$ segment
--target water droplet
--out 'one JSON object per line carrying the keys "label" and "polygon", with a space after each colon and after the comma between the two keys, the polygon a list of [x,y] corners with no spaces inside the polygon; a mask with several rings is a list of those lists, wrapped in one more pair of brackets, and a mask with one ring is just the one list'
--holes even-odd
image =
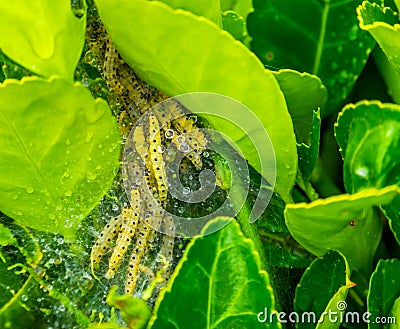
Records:
{"label": "water droplet", "polygon": [[34,192],[34,191],[33,187],[28,187],[24,190],[26,190],[26,192],[30,194]]}
{"label": "water droplet", "polygon": [[164,146],[160,145],[157,147],[157,151],[160,153],[164,153],[165,149]]}
{"label": "water droplet", "polygon": [[361,167],[356,170],[356,174],[362,177],[366,178],[368,175],[368,169],[364,167]]}
{"label": "water droplet", "polygon": [[62,238],[58,238],[57,240],[58,244],[64,244],[64,240]]}
{"label": "water droplet", "polygon": [[14,195],[13,195],[12,199],[15,200],[19,199],[18,198],[18,195],[16,194]]}
{"label": "water droplet", "polygon": [[205,151],[202,152],[204,153],[202,153],[205,158],[207,158],[209,156],[209,152]]}
{"label": "water droplet", "polygon": [[182,191],[182,192],[184,195],[188,195],[190,192],[190,188],[188,187],[184,187]]}
{"label": "water droplet", "polygon": [[28,300],[28,296],[24,295],[21,296],[22,301],[26,302]]}
{"label": "water droplet", "polygon": [[190,151],[190,149],[189,145],[185,142],[186,143],[182,143],[179,147],[179,150],[184,153],[186,153]]}
{"label": "water droplet", "polygon": [[119,210],[119,206],[116,204],[115,203],[112,207],[113,212],[114,211],[118,211]]}
{"label": "water droplet", "polygon": [[59,311],[64,312],[65,311],[65,307],[62,303],[59,307]]}
{"label": "water droplet", "polygon": [[191,114],[193,115],[190,115],[189,119],[194,123],[196,123],[198,118],[197,119],[197,115]]}
{"label": "water droplet", "polygon": [[94,134],[93,132],[88,132],[85,139],[85,142],[90,142],[91,141]]}
{"label": "water droplet", "polygon": [[63,207],[61,206],[63,205],[59,204],[56,206],[56,210],[59,211],[61,211]]}
{"label": "water droplet", "polygon": [[72,190],[68,190],[67,191],[66,190],[64,194],[66,197],[70,197],[72,194]]}
{"label": "water droplet", "polygon": [[67,228],[71,228],[73,224],[72,221],[68,220],[65,220],[64,226]]}
{"label": "water droplet", "polygon": [[186,140],[184,136],[182,135],[181,135],[177,137],[177,142],[180,143],[185,143]]}
{"label": "water droplet", "polygon": [[358,25],[353,25],[348,34],[348,36],[350,40],[354,40],[356,39],[358,35],[359,29]]}
{"label": "water droplet", "polygon": [[13,214],[19,215],[17,216],[21,216],[23,214],[22,211],[18,210],[17,210],[13,212],[15,213]]}
{"label": "water droplet", "polygon": [[167,139],[171,139],[173,138],[175,133],[174,130],[170,129],[167,129],[165,132],[165,136]]}
{"label": "water droplet", "polygon": [[71,144],[71,140],[70,139],[66,139],[65,143],[66,145],[70,145]]}
{"label": "water droplet", "polygon": [[97,176],[96,174],[91,172],[87,172],[86,176],[88,180],[94,180]]}

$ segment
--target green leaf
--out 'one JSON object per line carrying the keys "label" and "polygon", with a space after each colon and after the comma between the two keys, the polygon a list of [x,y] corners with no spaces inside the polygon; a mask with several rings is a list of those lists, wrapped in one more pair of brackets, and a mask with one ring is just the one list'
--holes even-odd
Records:
{"label": "green leaf", "polygon": [[323,109],[325,105],[327,97],[327,91],[325,87],[317,76],[306,73],[301,73],[293,70],[286,69],[273,72],[285,97],[286,103],[293,122],[297,143],[305,143],[309,145],[312,138],[312,133],[314,130],[313,120],[314,122],[314,113],[319,109]]}
{"label": "green leaf", "polygon": [[71,9],[71,1],[33,0],[16,3],[8,1],[2,1],[0,7],[2,15],[0,22],[0,47],[3,52],[17,63],[37,74],[47,77],[57,75],[72,82],[74,71],[82,51],[84,43],[86,20],[86,16],[79,18],[75,17]]}
{"label": "green leaf", "polygon": [[305,182],[309,181],[313,172],[318,158],[320,141],[320,134],[321,122],[320,111],[318,110],[313,112],[312,126],[312,130],[310,136],[310,140],[308,144],[302,143],[298,145],[299,163],[299,167],[302,177]]}
{"label": "green leaf", "polygon": [[[265,251],[267,262],[270,267],[300,268],[304,268],[308,266],[314,257],[307,252],[292,238],[286,225],[283,212],[285,207],[285,204],[281,198],[275,193],[274,193],[268,205],[268,207],[259,219],[255,222]],[[252,194],[252,188],[249,193]]]}
{"label": "green leaf", "polygon": [[[157,302],[154,315],[150,322],[149,328],[155,329],[168,328],[189,328],[193,329],[218,328],[281,328],[278,323],[263,323],[258,321],[257,316],[267,308],[269,313],[274,311],[274,298],[267,273],[262,270],[258,254],[254,251],[252,242],[244,237],[237,223],[227,218],[218,218],[217,220],[210,222],[204,230],[203,235],[196,238],[190,242],[180,263],[170,281],[168,288],[162,292]],[[225,227],[216,231],[216,229],[225,225]]]}
{"label": "green leaf", "polygon": [[334,0],[330,1],[288,0],[253,0],[254,12],[249,15],[247,25],[249,33],[252,38],[251,48],[264,63],[270,66],[280,68],[288,68],[307,72],[319,76],[328,90],[328,103],[325,109],[321,112],[322,118],[334,112],[346,98],[353,87],[358,77],[365,65],[369,55],[375,44],[373,39],[359,28],[355,10],[362,0],[348,1]]}
{"label": "green leaf", "polygon": [[372,267],[373,257],[381,237],[382,224],[379,212],[373,207],[391,202],[400,192],[398,186],[392,186],[380,190],[376,189],[367,189],[352,195],[340,195],[318,200],[310,203],[287,204],[284,214],[287,226],[293,237],[306,249],[317,256],[322,256],[329,250],[338,250],[346,257],[352,269],[357,269],[364,273],[368,273]]}
{"label": "green leaf", "polygon": [[[346,259],[342,254],[335,251],[329,251],[321,258],[317,258],[304,273],[296,290],[294,305],[294,311],[301,316],[307,312],[312,312],[315,316],[314,321],[297,321],[297,329],[307,329],[338,328],[340,325],[340,321],[329,321],[328,316],[329,312],[336,312],[337,319],[340,319],[341,310],[339,303],[345,301],[347,295],[348,289],[355,285],[350,280],[350,271]],[[315,326],[318,320],[322,321]],[[327,312],[324,316],[322,312]]]}
{"label": "green leaf", "polygon": [[30,279],[24,281],[22,276],[14,273],[14,270],[8,270],[7,267],[11,265],[10,262],[4,263],[0,259],[0,328],[8,328],[23,329],[32,327],[35,322],[34,316],[29,310],[22,299],[22,295],[27,294],[26,289],[29,283]]}
{"label": "green leaf", "polygon": [[[398,177],[397,181],[400,185],[400,169],[398,163],[400,156],[400,150],[398,146],[400,141],[400,106],[393,104],[385,104],[375,101],[362,101],[354,105],[355,104],[351,104],[345,107],[339,115],[335,130],[336,138],[341,149],[342,155],[344,158],[344,181],[346,189],[349,193],[353,193],[367,187],[382,187],[397,183],[393,178]],[[386,183],[390,180],[390,184]]]}
{"label": "green leaf", "polygon": [[[222,94],[233,98],[250,108],[258,117],[267,130],[276,153],[277,178],[276,189],[286,200],[290,200],[290,191],[294,183],[297,167],[297,160],[295,140],[292,123],[282,94],[272,73],[265,70],[263,66],[249,50],[226,32],[222,31],[205,19],[180,10],[174,10],[162,3],[139,0],[114,2],[110,0],[96,0],[101,18],[122,56],[144,80],[171,96],[193,92],[210,92]],[[231,131],[229,136],[238,145],[251,165],[260,170],[258,154],[253,152],[254,148],[249,148],[247,134],[237,128]],[[225,120],[208,118],[213,127],[226,133],[227,120],[233,120],[235,124],[243,122],[243,114],[226,112]],[[265,144],[264,139],[258,143]]]}
{"label": "green leaf", "polygon": [[376,48],[373,53],[374,60],[378,68],[381,75],[385,82],[387,88],[387,92],[392,98],[395,103],[400,104],[400,71],[396,70],[394,66],[389,61],[381,49]]}
{"label": "green leaf", "polygon": [[400,318],[400,297],[396,299],[389,315],[390,319],[388,323],[390,323],[390,325],[388,327],[388,329],[397,329],[397,327],[396,320]]}
{"label": "green leaf", "polygon": [[388,317],[395,301],[400,295],[400,280],[399,276],[400,268],[400,261],[397,259],[392,259],[390,260],[380,260],[374,272],[371,277],[367,305],[368,311],[372,314],[368,328],[371,329],[377,328],[382,328],[380,323],[374,323],[373,319],[378,316],[381,317]]}
{"label": "green leaf", "polygon": [[175,9],[181,9],[186,10],[198,16],[202,16],[208,19],[213,22],[220,27],[222,26],[221,9],[219,0],[198,0],[194,1],[176,0],[159,0],[162,2]]}
{"label": "green leaf", "polygon": [[0,210],[16,221],[32,228],[49,232],[58,232],[72,239],[72,235],[80,221],[93,209],[108,189],[118,168],[119,148],[119,135],[116,123],[106,102],[100,99],[94,100],[87,89],[79,84],[72,84],[64,80],[55,79],[45,80],[34,77],[20,81],[8,80],[0,86],[0,158]]}
{"label": "green leaf", "polygon": [[397,70],[400,70],[400,22],[398,14],[394,12],[388,7],[382,7],[376,3],[371,3],[365,0],[357,9],[358,18],[360,22],[360,27],[365,30],[371,33],[382,49],[388,58],[390,62],[394,65]]}
{"label": "green leaf", "polygon": [[240,15],[233,11],[229,10],[230,11],[225,11],[222,16],[223,28],[223,29],[227,31],[236,39],[240,41],[242,41],[244,38],[246,34],[245,29],[245,23],[244,19]]}
{"label": "green leaf", "polygon": [[16,245],[16,241],[12,232],[6,227],[2,224],[0,222],[0,246],[12,245]]}
{"label": "green leaf", "polygon": [[107,302],[110,306],[115,307],[120,310],[122,316],[129,329],[141,329],[145,327],[149,320],[151,315],[151,311],[149,307],[146,302],[138,298],[132,296],[126,295],[116,295],[117,286],[113,286],[115,287],[111,288],[107,297]]}
{"label": "green leaf", "polygon": [[[400,155],[400,106],[393,104],[383,104],[379,102],[362,101],[355,105],[351,104],[345,107],[339,115],[335,130],[337,140],[344,158],[344,181],[346,189],[350,194],[369,187],[381,188],[387,186],[396,184],[400,187],[400,167],[399,163]],[[400,243],[400,197],[397,197],[389,204],[382,207],[385,214],[389,219],[390,226],[396,238]]]}

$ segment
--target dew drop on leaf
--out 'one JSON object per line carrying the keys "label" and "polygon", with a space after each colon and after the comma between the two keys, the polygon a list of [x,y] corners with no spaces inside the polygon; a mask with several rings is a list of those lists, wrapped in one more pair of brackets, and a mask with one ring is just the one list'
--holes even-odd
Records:
{"label": "dew drop on leaf", "polygon": [[357,175],[362,177],[365,178],[368,176],[368,169],[364,167],[361,167],[356,170]]}
{"label": "dew drop on leaf", "polygon": [[94,132],[88,132],[85,139],[85,142],[90,142],[91,141],[94,134],[92,133]]}
{"label": "dew drop on leaf", "polygon": [[73,223],[71,222],[73,221],[67,220],[66,220],[64,224],[65,227],[67,228],[71,228]]}
{"label": "dew drop on leaf", "polygon": [[88,180],[94,180],[97,176],[95,173],[89,172],[88,172],[86,176]]}
{"label": "dew drop on leaf", "polygon": [[350,40],[356,40],[358,35],[359,29],[358,25],[353,25],[349,32],[348,36]]}

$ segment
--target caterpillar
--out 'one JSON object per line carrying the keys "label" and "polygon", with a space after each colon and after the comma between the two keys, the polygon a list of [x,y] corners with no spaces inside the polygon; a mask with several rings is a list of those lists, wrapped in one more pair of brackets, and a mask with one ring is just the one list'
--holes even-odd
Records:
{"label": "caterpillar", "polygon": [[99,263],[101,259],[104,255],[107,250],[111,247],[111,243],[114,237],[120,232],[122,224],[122,217],[121,215],[112,219],[104,228],[100,234],[92,249],[91,256],[91,264],[92,270],[94,265]]}
{"label": "caterpillar", "polygon": [[151,218],[152,214],[149,210],[145,216],[144,220],[139,222],[137,238],[136,242],[135,247],[131,255],[130,260],[128,265],[128,269],[125,288],[125,293],[131,295],[135,288],[137,280],[139,270],[139,266],[143,257],[144,253],[148,246],[147,245],[149,241],[149,237],[151,230]]}
{"label": "caterpillar", "polygon": [[153,113],[148,114],[149,120],[150,146],[150,158],[155,179],[157,183],[158,189],[159,201],[165,201],[167,197],[166,177],[165,170],[165,166],[162,154],[159,150],[159,148],[161,145],[160,129],[158,121],[156,117]]}
{"label": "caterpillar", "polygon": [[173,218],[169,215],[164,218],[164,233],[161,247],[159,253],[165,257],[167,261],[167,266],[163,274],[163,279],[167,282],[170,275],[171,266],[172,264],[174,244],[176,242],[174,241],[175,227]]}
{"label": "caterpillar", "polygon": [[105,59],[103,67],[103,72],[105,80],[111,91],[117,94],[121,94],[124,92],[124,88],[118,80],[117,77],[118,76],[117,71],[117,67],[118,53],[114,45],[113,45],[109,36],[106,36],[106,48]]}
{"label": "caterpillar", "polygon": [[117,239],[116,244],[111,257],[109,261],[109,267],[107,272],[105,276],[108,279],[113,277],[118,269],[123,258],[128,248],[135,233],[136,228],[138,223],[139,216],[134,210],[130,208],[123,209],[122,218],[122,224],[120,233]]}

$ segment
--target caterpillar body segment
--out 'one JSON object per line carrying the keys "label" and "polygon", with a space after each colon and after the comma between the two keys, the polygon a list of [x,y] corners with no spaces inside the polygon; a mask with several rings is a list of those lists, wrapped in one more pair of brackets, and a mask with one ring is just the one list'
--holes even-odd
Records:
{"label": "caterpillar body segment", "polygon": [[146,249],[148,248],[149,238],[151,231],[152,212],[147,212],[143,221],[140,221],[136,231],[138,231],[137,238],[134,249],[131,255],[129,263],[125,288],[125,293],[131,295],[135,289],[138,277],[139,269],[139,265],[140,265]]}
{"label": "caterpillar body segment", "polygon": [[124,91],[124,88],[118,79],[117,69],[118,65],[119,57],[118,52],[112,42],[108,35],[106,38],[106,48],[105,59],[103,67],[103,72],[104,78],[108,86],[112,92],[117,94],[122,95]]}
{"label": "caterpillar body segment", "polygon": [[103,230],[100,234],[92,249],[91,256],[91,261],[92,269],[95,264],[98,264],[106,252],[111,246],[111,242],[117,235],[120,232],[122,224],[122,217],[121,215],[114,218],[105,226]]}
{"label": "caterpillar body segment", "polygon": [[118,236],[115,247],[111,256],[109,263],[109,267],[105,276],[108,280],[113,277],[118,269],[125,254],[131,242],[132,238],[135,234],[135,231],[138,224],[139,216],[134,210],[130,208],[123,209],[122,218],[122,224],[120,233]]}
{"label": "caterpillar body segment", "polygon": [[162,154],[159,149],[161,146],[161,142],[160,129],[158,121],[156,117],[153,113],[149,113],[149,118],[150,148],[149,152],[150,154],[150,158],[155,179],[156,179],[158,189],[158,193],[160,201],[165,201],[167,197],[166,175],[165,170],[165,166]]}
{"label": "caterpillar body segment", "polygon": [[159,267],[158,270],[162,272],[161,276],[163,280],[160,287],[165,286],[171,274],[171,270],[173,259],[173,253],[175,241],[174,234],[175,236],[175,228],[174,221],[171,215],[164,216],[163,227],[163,231],[164,233],[162,237],[162,241],[160,249],[158,254],[161,260],[159,263]]}

